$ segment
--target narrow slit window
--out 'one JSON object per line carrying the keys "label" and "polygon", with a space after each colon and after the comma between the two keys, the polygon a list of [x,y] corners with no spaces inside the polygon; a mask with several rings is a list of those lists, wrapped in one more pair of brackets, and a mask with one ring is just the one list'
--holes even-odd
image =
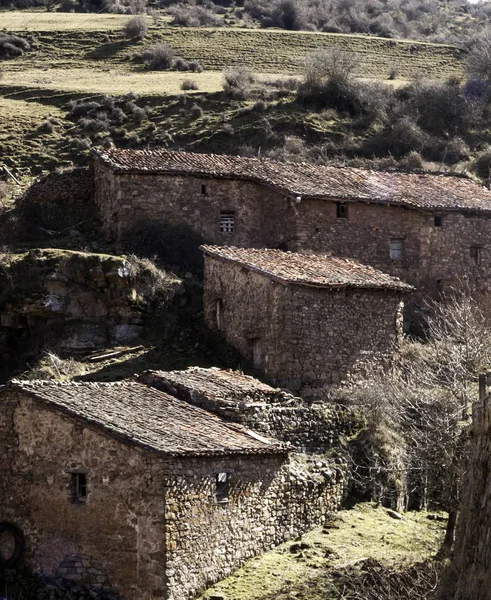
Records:
{"label": "narrow slit window", "polygon": [[216,498],[217,502],[228,502],[229,498],[229,474],[226,472],[219,472],[216,477]]}
{"label": "narrow slit window", "polygon": [[231,211],[222,211],[220,214],[220,232],[225,234],[229,234],[229,235],[234,233],[235,225],[235,213]]}
{"label": "narrow slit window", "polygon": [[203,195],[207,195],[207,189],[205,184],[202,184],[201,187],[201,194]]}
{"label": "narrow slit window", "polygon": [[71,481],[72,503],[82,503],[86,501],[87,497],[87,477],[86,473],[82,472],[71,472]]}
{"label": "narrow slit window", "polygon": [[394,238],[390,240],[390,258],[396,260],[400,260],[403,258],[404,250],[404,240],[400,238]]}
{"label": "narrow slit window", "polygon": [[338,219],[347,219],[348,217],[348,207],[346,203],[344,202],[337,202],[336,205],[336,214]]}
{"label": "narrow slit window", "polygon": [[256,338],[252,340],[252,350],[253,368],[257,369],[261,368],[262,364],[262,344],[260,338]]}
{"label": "narrow slit window", "polygon": [[224,307],[223,302],[221,299],[217,299],[216,302],[216,324],[219,331],[223,331],[224,329]]}
{"label": "narrow slit window", "polygon": [[472,246],[470,249],[470,254],[472,261],[475,265],[480,265],[481,263],[481,247],[477,246]]}
{"label": "narrow slit window", "polygon": [[442,216],[438,215],[435,215],[434,218],[434,226],[437,227],[441,227],[443,221]]}

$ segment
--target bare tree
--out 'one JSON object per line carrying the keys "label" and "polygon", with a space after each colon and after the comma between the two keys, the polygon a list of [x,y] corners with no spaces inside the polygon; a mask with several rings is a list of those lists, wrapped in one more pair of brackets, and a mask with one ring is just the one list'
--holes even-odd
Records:
{"label": "bare tree", "polygon": [[[351,384],[338,393],[337,401],[361,408],[366,416],[367,425],[362,438],[364,462],[358,470],[365,476],[365,483],[375,499],[382,501],[391,500],[387,485],[392,484],[392,491],[407,496],[396,500],[399,507],[409,499],[421,507],[438,506],[448,511],[449,516],[442,554],[447,553],[452,547],[459,500],[459,486],[465,458],[468,407],[476,397],[478,373],[489,363],[491,355],[491,332],[482,312],[467,290],[445,297],[441,303],[432,305],[433,313],[428,326],[428,339],[423,342],[406,340],[402,348],[400,365],[390,374],[375,372],[365,381]],[[359,452],[353,454],[356,469]]]}

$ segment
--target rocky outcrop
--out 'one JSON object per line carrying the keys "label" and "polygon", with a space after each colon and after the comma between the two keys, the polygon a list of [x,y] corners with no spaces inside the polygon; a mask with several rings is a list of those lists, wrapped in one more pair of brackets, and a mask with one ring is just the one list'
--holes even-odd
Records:
{"label": "rocky outcrop", "polygon": [[18,254],[4,254],[0,256],[0,353],[4,361],[10,362],[15,340],[23,340],[22,347],[29,346],[31,353],[36,354],[39,348],[48,344],[68,351],[82,351],[131,342],[142,333],[144,316],[156,303],[163,304],[170,302],[177,291],[181,289],[181,281],[157,269],[150,261],[100,254],[53,249],[38,249]]}

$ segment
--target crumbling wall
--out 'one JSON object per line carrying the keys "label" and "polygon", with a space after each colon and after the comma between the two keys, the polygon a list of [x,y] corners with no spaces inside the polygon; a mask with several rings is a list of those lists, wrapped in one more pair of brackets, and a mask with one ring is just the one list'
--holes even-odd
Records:
{"label": "crumbling wall", "polygon": [[92,171],[86,168],[78,168],[59,172],[53,172],[36,179],[19,201],[16,211],[23,233],[38,236],[43,233],[40,228],[65,234],[72,230],[84,230],[87,226],[94,227],[94,219],[98,216],[94,202],[94,179]]}

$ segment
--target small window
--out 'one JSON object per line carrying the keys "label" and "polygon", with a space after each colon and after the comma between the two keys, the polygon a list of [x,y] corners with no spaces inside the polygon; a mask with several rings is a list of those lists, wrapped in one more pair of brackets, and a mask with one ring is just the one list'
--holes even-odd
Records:
{"label": "small window", "polygon": [[86,473],[82,472],[71,472],[71,487],[72,503],[82,503],[86,501],[87,497],[87,477]]}
{"label": "small window", "polygon": [[404,244],[404,240],[399,238],[395,238],[390,240],[390,258],[396,260],[400,260],[403,258]]}
{"label": "small window", "polygon": [[336,210],[337,218],[340,219],[347,219],[348,217],[348,207],[346,203],[342,202],[337,202],[336,205]]}
{"label": "small window", "polygon": [[472,246],[470,249],[470,255],[472,260],[475,265],[480,265],[481,263],[481,247],[477,246]]}
{"label": "small window", "polygon": [[224,307],[223,302],[221,299],[217,299],[216,302],[216,308],[215,306],[216,314],[216,324],[219,331],[223,331],[224,329]]}
{"label": "small window", "polygon": [[217,502],[228,502],[229,498],[229,474],[226,472],[219,472],[216,477],[216,498]]}
{"label": "small window", "polygon": [[260,338],[256,338],[252,340],[252,349],[253,367],[256,369],[261,368],[262,364],[262,344]]}
{"label": "small window", "polygon": [[434,226],[437,227],[441,227],[442,225],[442,216],[438,215],[435,215],[434,218]]}
{"label": "small window", "polygon": [[201,187],[201,195],[207,195],[207,189],[205,184],[202,184]]}
{"label": "small window", "polygon": [[234,234],[235,216],[235,212],[220,212],[220,232],[226,234]]}

